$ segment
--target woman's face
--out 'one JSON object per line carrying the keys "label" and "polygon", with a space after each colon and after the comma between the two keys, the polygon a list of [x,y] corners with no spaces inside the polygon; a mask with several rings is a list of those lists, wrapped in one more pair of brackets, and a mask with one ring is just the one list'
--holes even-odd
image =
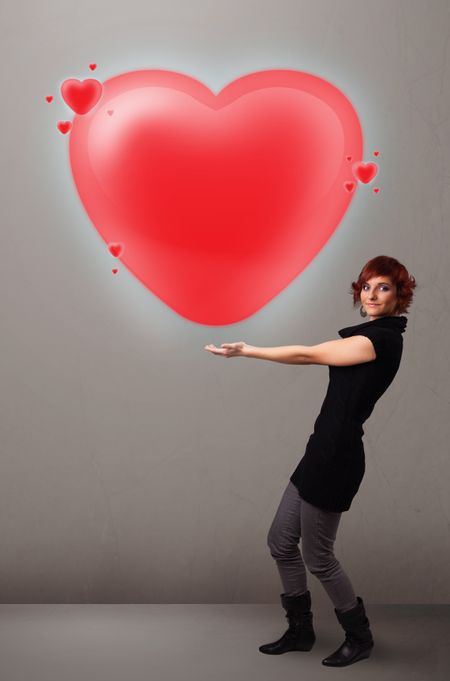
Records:
{"label": "woman's face", "polygon": [[378,276],[372,278],[363,284],[360,294],[361,302],[370,320],[389,315],[395,315],[397,302],[396,295],[396,288],[389,276]]}

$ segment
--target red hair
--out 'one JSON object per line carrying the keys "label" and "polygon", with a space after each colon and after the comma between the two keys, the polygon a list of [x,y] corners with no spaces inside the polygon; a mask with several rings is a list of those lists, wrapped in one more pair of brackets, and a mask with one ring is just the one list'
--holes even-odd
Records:
{"label": "red hair", "polygon": [[356,282],[352,282],[350,292],[353,296],[354,307],[360,303],[360,294],[363,284],[373,277],[380,276],[389,276],[393,284],[396,288],[397,303],[396,312],[401,314],[406,312],[412,301],[413,295],[413,290],[416,286],[416,280],[399,261],[394,258],[388,256],[380,255],[368,261],[362,269]]}

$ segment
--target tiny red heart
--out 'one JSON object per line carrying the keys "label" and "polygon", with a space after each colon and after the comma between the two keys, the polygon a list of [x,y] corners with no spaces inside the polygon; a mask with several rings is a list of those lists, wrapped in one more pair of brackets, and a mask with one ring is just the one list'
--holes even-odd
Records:
{"label": "tiny red heart", "polygon": [[53,100],[53,96],[46,96],[45,98],[48,103],[49,103]]}
{"label": "tiny red heart", "polygon": [[378,194],[380,190],[381,189],[377,187],[373,189],[373,192],[376,194]]}
{"label": "tiny red heart", "polygon": [[112,271],[113,274],[115,274],[119,271],[118,270],[117,268],[113,268]]}
{"label": "tiny red heart", "polygon": [[108,247],[111,254],[115,257],[119,257],[121,254],[123,250],[123,245],[120,243],[110,243]]}
{"label": "tiny red heart", "polygon": [[377,150],[376,149],[373,153],[373,155],[377,157],[379,155],[379,151]]}
{"label": "tiny red heart", "polygon": [[62,134],[66,134],[71,128],[73,124],[69,121],[58,121],[57,126],[57,127]]}
{"label": "tiny red heart", "polygon": [[350,162],[352,160],[352,156],[350,155],[348,156],[346,156],[346,160]]}
{"label": "tiny red heart", "polygon": [[100,98],[103,90],[102,84],[97,79],[85,79],[83,82],[76,79],[66,79],[61,86],[61,93],[64,100],[68,106],[78,114],[84,114],[88,112],[93,108]]}
{"label": "tiny red heart", "polygon": [[367,184],[376,176],[378,169],[377,163],[372,163],[370,162],[366,164],[362,162],[355,162],[352,167],[354,176],[361,182]]}
{"label": "tiny red heart", "polygon": [[108,115],[109,115],[111,116],[114,112],[114,110],[107,110]]}
{"label": "tiny red heart", "polygon": [[348,181],[344,182],[344,187],[349,193],[353,191],[355,187],[355,182],[351,181]]}
{"label": "tiny red heart", "polygon": [[97,65],[98,64],[92,63],[88,65],[90,66],[89,67],[92,71],[96,69]]}

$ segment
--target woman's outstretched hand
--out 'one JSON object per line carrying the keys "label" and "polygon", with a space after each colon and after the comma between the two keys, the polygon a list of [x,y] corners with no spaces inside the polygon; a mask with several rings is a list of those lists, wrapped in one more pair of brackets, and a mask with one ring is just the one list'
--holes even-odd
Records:
{"label": "woman's outstretched hand", "polygon": [[219,349],[213,344],[209,344],[203,347],[205,350],[209,351],[214,354],[221,355],[227,357],[242,356],[246,356],[246,351],[250,346],[245,343],[246,342],[240,341],[242,342],[228,343],[223,343]]}

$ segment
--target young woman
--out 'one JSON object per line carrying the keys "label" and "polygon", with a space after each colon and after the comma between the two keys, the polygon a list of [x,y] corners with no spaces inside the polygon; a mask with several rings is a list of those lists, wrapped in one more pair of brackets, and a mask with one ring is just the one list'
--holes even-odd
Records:
{"label": "young woman", "polygon": [[[342,512],[348,511],[362,481],[365,470],[365,456],[362,438],[364,431],[362,425],[372,412],[376,402],[392,382],[399,368],[407,319],[404,315],[412,300],[415,280],[395,258],[379,255],[364,266],[356,282],[351,284],[354,306],[361,304],[360,313],[367,321],[339,330],[340,339],[309,346],[254,347],[244,342],[223,343],[219,349],[211,343],[203,349],[225,357],[248,357],[292,364],[329,365],[329,385],[324,401],[307,444],[305,453],[289,480],[269,531],[267,540],[271,555],[275,559],[284,589],[280,599],[290,626],[279,640],[260,646],[259,651],[268,654],[279,654],[294,650],[310,651],[316,639],[312,623],[311,596],[307,587],[306,568],[318,578],[334,605],[335,614],[346,635],[342,646],[321,662],[327,666],[345,666],[369,657],[374,644],[362,598],[356,595],[349,578],[334,555],[333,548]],[[297,545],[302,538],[302,554]]]}

